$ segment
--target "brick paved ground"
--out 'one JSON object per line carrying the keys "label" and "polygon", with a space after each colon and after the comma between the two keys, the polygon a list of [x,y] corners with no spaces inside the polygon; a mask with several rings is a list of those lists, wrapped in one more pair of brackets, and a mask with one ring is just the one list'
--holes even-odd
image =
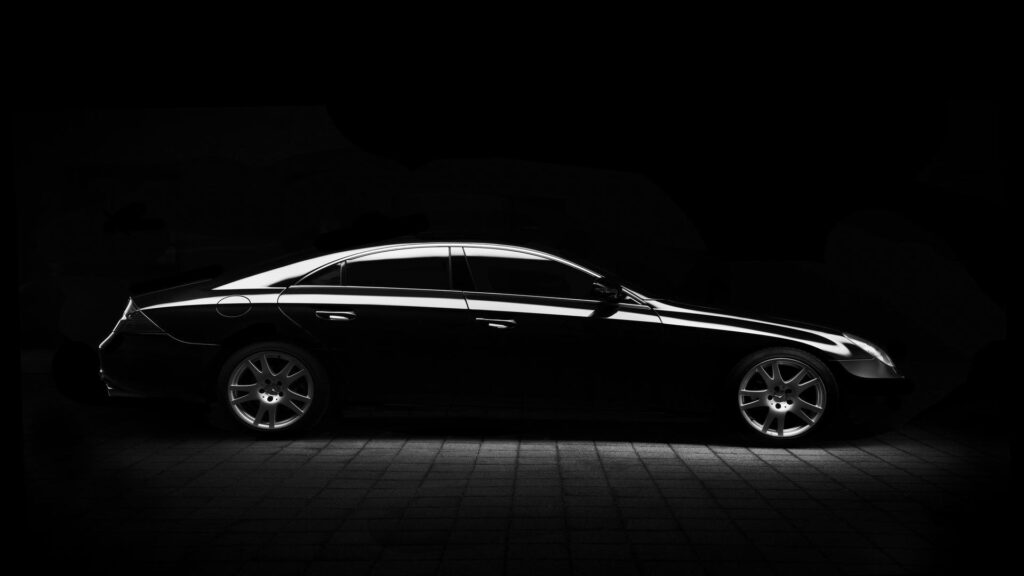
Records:
{"label": "brick paved ground", "polygon": [[702,424],[639,420],[630,426],[598,421],[540,422],[361,417],[328,427],[314,436],[295,441],[255,441],[211,428],[201,417],[160,404],[141,402],[83,408],[54,394],[43,375],[24,378],[25,453],[29,531],[40,562],[58,561],[82,572],[138,567],[137,573],[294,574],[653,574],[714,573],[791,574],[930,572],[978,559],[989,561],[999,545],[987,523],[998,516],[987,506],[999,505],[1010,459],[1006,444],[925,422],[871,438],[789,450],[748,448],[702,431]]}

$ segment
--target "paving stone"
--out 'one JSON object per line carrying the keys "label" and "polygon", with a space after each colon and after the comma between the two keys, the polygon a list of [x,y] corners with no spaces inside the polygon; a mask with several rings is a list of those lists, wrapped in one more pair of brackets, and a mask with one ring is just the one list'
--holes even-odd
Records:
{"label": "paving stone", "polygon": [[936,427],[913,425],[878,436],[786,449],[737,446],[721,440],[710,443],[653,440],[638,432],[622,438],[563,438],[557,427],[544,434],[507,433],[496,439],[469,434],[438,436],[364,417],[356,427],[341,426],[301,439],[268,442],[233,436],[178,420],[164,430],[148,422],[146,414],[91,406],[66,407],[75,442],[53,443],[54,431],[40,432],[38,408],[26,399],[24,452],[28,532],[38,543],[39,555],[76,557],[85,573],[129,568],[138,573],[351,574],[721,574],[748,573],[881,574],[935,571],[951,538],[946,517],[989,489],[995,473],[1009,477],[1007,444]]}

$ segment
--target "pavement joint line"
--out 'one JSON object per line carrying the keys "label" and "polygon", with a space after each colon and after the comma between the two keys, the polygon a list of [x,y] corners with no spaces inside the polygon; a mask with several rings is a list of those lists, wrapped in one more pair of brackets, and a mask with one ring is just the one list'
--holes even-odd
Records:
{"label": "pavement joint line", "polygon": [[[850,561],[853,568],[916,572],[936,567],[945,552],[937,547],[949,528],[938,515],[968,506],[991,473],[1005,473],[1006,448],[994,436],[985,443],[939,424],[915,425],[872,437],[784,450],[740,446],[704,440],[690,442],[580,437],[557,427],[550,434],[514,429],[499,438],[462,433],[407,434],[370,422],[313,437],[288,441],[258,441],[239,436],[213,436],[201,430],[170,433],[101,408],[73,442],[48,444],[47,432],[29,427],[23,440],[29,505],[34,512],[29,533],[51,534],[52,552],[66,545],[60,536],[78,533],[132,550],[130,558],[172,569],[192,560],[229,558],[206,544],[215,542],[245,566],[306,570],[330,567],[329,558],[365,557],[357,567],[372,569],[402,568],[401,560],[435,573],[454,560],[462,568],[490,565],[500,573],[514,571],[525,556],[542,566],[587,570],[594,566],[648,569],[672,559],[713,570],[748,561],[773,572],[792,568],[783,558],[771,560],[772,551],[798,546],[820,562]],[[769,535],[779,522],[794,529],[789,537]],[[472,511],[464,527],[455,526],[465,505]],[[741,557],[728,558],[729,545],[745,546]],[[805,505],[789,508],[785,501],[795,498]],[[477,564],[463,555],[486,554]]]}
{"label": "pavement joint line", "polygon": [[[899,564],[898,560],[885,550],[880,547],[858,529],[854,526],[851,526],[856,534],[864,537],[871,544],[871,548],[877,551],[894,562]],[[888,515],[894,520],[901,524],[898,518],[892,517],[888,511],[883,509],[879,509],[877,505],[860,497],[855,494],[857,500],[861,505],[866,504],[873,509]],[[806,492],[807,497],[821,504],[820,499],[815,498],[813,494]],[[808,463],[809,465],[817,467],[813,462],[809,462],[796,453],[797,458]],[[834,478],[826,469],[824,473]]]}

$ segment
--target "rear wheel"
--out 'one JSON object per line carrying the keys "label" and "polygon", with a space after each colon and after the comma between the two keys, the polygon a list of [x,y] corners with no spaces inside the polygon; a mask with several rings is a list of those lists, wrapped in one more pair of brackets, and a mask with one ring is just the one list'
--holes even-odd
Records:
{"label": "rear wheel", "polygon": [[818,436],[828,418],[830,422],[839,400],[834,379],[828,368],[816,357],[797,349],[778,348],[765,350],[751,355],[739,363],[733,373],[734,392],[732,398],[733,412],[743,433],[748,437],[769,445],[787,445]]}
{"label": "rear wheel", "polygon": [[220,373],[218,394],[231,419],[245,429],[257,433],[275,436],[307,429],[318,422],[328,406],[330,389],[326,374],[317,360],[306,351],[286,343],[266,342],[248,346],[236,352],[227,359]]}

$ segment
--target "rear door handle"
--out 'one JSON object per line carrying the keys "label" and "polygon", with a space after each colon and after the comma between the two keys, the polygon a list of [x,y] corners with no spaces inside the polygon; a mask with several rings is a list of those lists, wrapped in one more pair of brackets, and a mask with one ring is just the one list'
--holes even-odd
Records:
{"label": "rear door handle", "polygon": [[315,313],[317,318],[324,320],[335,321],[350,321],[355,319],[357,313],[350,311],[316,311]]}
{"label": "rear door handle", "polygon": [[477,317],[475,321],[486,323],[488,327],[499,329],[507,329],[515,326],[517,322],[513,319],[498,319]]}

